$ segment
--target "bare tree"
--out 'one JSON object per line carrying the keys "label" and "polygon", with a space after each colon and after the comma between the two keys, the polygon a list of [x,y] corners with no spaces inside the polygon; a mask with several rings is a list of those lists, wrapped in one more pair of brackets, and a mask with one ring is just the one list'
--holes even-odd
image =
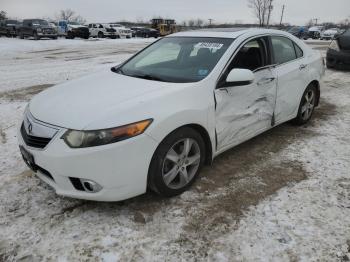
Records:
{"label": "bare tree", "polygon": [[202,19],[198,18],[197,18],[196,22],[196,26],[199,27],[201,27],[204,23],[204,21]]}
{"label": "bare tree", "polygon": [[65,20],[71,22],[76,22],[80,24],[82,24],[86,23],[86,21],[82,16],[78,15],[76,15],[75,11],[74,11],[70,9],[64,9],[66,10],[61,10],[57,18],[60,20]]}
{"label": "bare tree", "polygon": [[306,24],[307,27],[312,27],[314,23],[314,20],[312,19],[310,19]]}
{"label": "bare tree", "polygon": [[192,19],[191,18],[188,22],[188,26],[190,27],[194,27],[195,23],[196,22]]}
{"label": "bare tree", "polygon": [[73,10],[69,9],[64,9],[66,10],[61,10],[59,14],[59,19],[69,21],[75,16],[75,12]]}
{"label": "bare tree", "polygon": [[248,0],[248,7],[251,8],[255,16],[258,20],[260,28],[261,27],[263,27],[268,23],[269,15],[271,15],[271,0]]}
{"label": "bare tree", "polygon": [[6,19],[7,17],[7,13],[4,11],[0,11],[0,20]]}

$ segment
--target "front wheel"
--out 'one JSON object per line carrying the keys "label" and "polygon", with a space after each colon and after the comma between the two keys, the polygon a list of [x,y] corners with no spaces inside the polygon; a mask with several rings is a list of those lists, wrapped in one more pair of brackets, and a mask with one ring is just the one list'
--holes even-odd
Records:
{"label": "front wheel", "polygon": [[181,194],[189,188],[199,173],[203,165],[205,157],[205,146],[201,135],[192,128],[185,127],[175,131],[166,137],[158,147],[153,156],[149,170],[148,183],[151,189],[162,196],[169,197]]}
{"label": "front wheel", "polygon": [[306,88],[300,103],[297,117],[293,120],[294,123],[298,125],[302,125],[308,122],[311,118],[315,108],[317,99],[317,91],[314,85],[311,85]]}
{"label": "front wheel", "polygon": [[100,31],[100,33],[99,31],[97,37],[100,38],[104,38],[104,36],[103,32]]}
{"label": "front wheel", "polygon": [[40,38],[37,33],[38,32],[34,32],[33,34],[34,40],[39,40]]}

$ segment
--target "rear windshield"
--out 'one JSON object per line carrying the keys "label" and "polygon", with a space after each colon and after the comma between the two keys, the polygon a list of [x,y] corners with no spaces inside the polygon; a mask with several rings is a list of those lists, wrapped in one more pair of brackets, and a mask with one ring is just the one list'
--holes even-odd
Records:
{"label": "rear windshield", "polygon": [[223,38],[184,37],[168,37],[160,40],[138,54],[117,70],[118,73],[130,76],[152,80],[177,83],[196,82],[206,78],[235,39]]}

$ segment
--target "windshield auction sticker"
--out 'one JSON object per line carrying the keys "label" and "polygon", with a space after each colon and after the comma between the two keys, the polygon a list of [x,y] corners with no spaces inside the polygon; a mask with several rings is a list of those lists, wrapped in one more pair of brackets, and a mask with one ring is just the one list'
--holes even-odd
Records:
{"label": "windshield auction sticker", "polygon": [[218,43],[212,43],[206,42],[208,43],[202,42],[199,43],[194,46],[197,48],[203,48],[214,49],[218,50],[222,48],[224,44]]}

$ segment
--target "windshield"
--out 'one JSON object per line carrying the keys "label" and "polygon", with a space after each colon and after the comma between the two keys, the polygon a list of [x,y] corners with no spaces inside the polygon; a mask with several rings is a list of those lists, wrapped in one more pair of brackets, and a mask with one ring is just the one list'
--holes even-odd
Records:
{"label": "windshield", "polygon": [[182,37],[168,37],[160,40],[144,50],[121,67],[116,70],[117,73],[140,78],[159,81],[181,83],[192,82],[196,82],[205,78],[213,69],[223,55],[234,39],[222,38]]}
{"label": "windshield", "polygon": [[48,22],[44,20],[33,20],[32,23],[34,25],[48,25]]}
{"label": "windshield", "polygon": [[6,23],[6,25],[16,25],[17,23],[17,21],[15,20],[7,20]]}

